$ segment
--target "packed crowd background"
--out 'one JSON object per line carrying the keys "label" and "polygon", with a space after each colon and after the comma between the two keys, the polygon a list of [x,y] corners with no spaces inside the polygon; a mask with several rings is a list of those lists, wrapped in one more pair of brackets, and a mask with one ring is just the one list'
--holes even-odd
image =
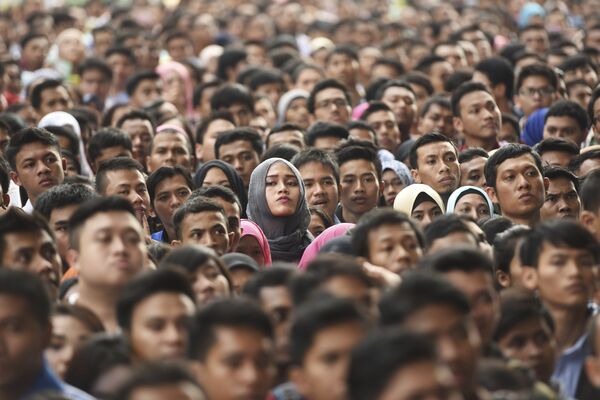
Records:
{"label": "packed crowd background", "polygon": [[186,400],[251,400],[600,399],[600,68],[600,2],[596,0],[451,0],[278,1],[202,0],[0,0],[0,400],[33,399]]}

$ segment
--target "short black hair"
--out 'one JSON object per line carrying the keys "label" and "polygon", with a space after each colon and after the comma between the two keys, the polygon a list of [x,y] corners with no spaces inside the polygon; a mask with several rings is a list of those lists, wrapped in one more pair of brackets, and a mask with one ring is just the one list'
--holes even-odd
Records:
{"label": "short black hair", "polygon": [[149,121],[153,128],[153,133],[156,126],[156,122],[151,115],[147,112],[141,109],[134,109],[129,111],[121,116],[117,122],[116,125],[117,128],[121,128],[126,121],[131,120],[135,120],[139,119]]}
{"label": "short black hair", "polygon": [[354,60],[358,61],[358,53],[353,45],[338,45],[328,53],[325,61],[327,65],[333,55],[345,55]]}
{"label": "short black hair", "polygon": [[579,193],[582,204],[583,210],[590,211],[596,213],[600,207],[600,194],[597,187],[600,187],[600,170],[594,170],[589,173],[586,177],[581,184]]}
{"label": "short black hair", "polygon": [[305,137],[307,146],[314,147],[316,140],[320,138],[329,137],[335,137],[341,140],[344,140],[348,138],[349,134],[348,130],[343,126],[338,124],[320,121],[318,121],[309,127]]}
{"label": "short black hair", "polygon": [[572,157],[579,155],[580,149],[574,142],[561,138],[554,137],[550,137],[542,140],[533,147],[534,151],[536,151],[541,157],[544,153],[554,151],[567,153]]}
{"label": "short black hair", "polygon": [[48,40],[48,39],[47,35],[41,32],[35,31],[29,31],[22,37],[19,43],[21,49],[24,49],[30,41],[31,41],[38,38],[44,38]]}
{"label": "short black hair", "polygon": [[[412,93],[416,97],[415,91],[408,82],[401,80],[388,80],[379,87],[375,96],[375,100],[381,100],[385,93],[389,88],[396,87],[400,87],[405,89]],[[366,118],[361,118],[364,119]]]}
{"label": "short black hair", "polygon": [[49,220],[53,210],[73,205],[79,205],[97,196],[96,192],[88,185],[79,183],[67,184],[64,183],[51,188],[41,194],[36,201],[34,209],[48,220]]}
{"label": "short black hair", "polygon": [[66,138],[69,143],[68,147],[62,148],[61,146],[61,151],[67,150],[74,155],[79,153],[80,140],[78,136],[69,125],[62,126],[52,125],[43,127],[48,131],[54,135],[58,139],[59,137]]}
{"label": "short black hair", "polygon": [[346,100],[348,104],[352,104],[351,96],[346,86],[337,80],[333,79],[323,79],[316,83],[311,92],[307,100],[307,105],[308,111],[312,114],[314,114],[316,105],[315,100],[318,93],[326,89],[333,88],[342,91]]}
{"label": "short black hair", "polygon": [[338,298],[326,297],[322,297],[311,300],[305,303],[295,310],[295,314],[290,329],[290,361],[292,365],[298,366],[302,366],[305,360],[305,356],[313,345],[316,337],[322,330],[344,323],[355,322],[366,326],[366,319],[351,300]]}
{"label": "short black hair", "polygon": [[552,181],[553,180],[563,178],[561,179],[566,179],[572,183],[573,183],[574,187],[577,192],[579,191],[579,184],[580,184],[579,180],[572,172],[567,169],[560,166],[545,166],[543,172],[545,177]]}
{"label": "short black hair", "polygon": [[425,228],[424,232],[425,240],[430,248],[436,240],[443,238],[453,233],[461,232],[472,236],[477,243],[477,239],[467,224],[463,216],[453,213],[440,216],[435,219]]}
{"label": "short black hair", "polygon": [[368,237],[370,232],[382,226],[389,225],[398,225],[407,224],[415,234],[419,245],[424,251],[425,247],[425,239],[422,232],[412,219],[405,214],[389,208],[376,208],[364,214],[359,220],[352,232],[352,245],[355,250],[356,256],[363,257],[368,257],[369,253],[369,242]]}
{"label": "short black hair", "polygon": [[184,218],[189,214],[195,214],[203,212],[217,212],[221,213],[226,221],[228,221],[225,211],[218,203],[211,199],[203,196],[199,196],[187,201],[174,212],[173,217],[173,223],[176,231],[177,239],[181,239],[181,231]]}
{"label": "short black hair", "polygon": [[4,254],[7,244],[5,239],[5,235],[13,233],[25,233],[29,234],[40,233],[44,231],[54,240],[54,234],[45,219],[37,213],[29,214],[25,212],[20,208],[10,206],[4,214],[0,215],[0,259],[4,258]]}
{"label": "short black hair", "polygon": [[500,84],[505,84],[506,98],[511,100],[513,96],[514,80],[515,76],[514,75],[513,67],[509,61],[505,58],[500,56],[487,58],[475,65],[474,70],[480,72],[485,75],[490,82],[493,88]]}
{"label": "short black hair", "polygon": [[415,71],[419,71],[424,73],[429,74],[433,65],[434,64],[443,62],[447,62],[447,60],[439,55],[429,54],[420,59],[417,64],[414,68]]}
{"label": "short black hair", "polygon": [[156,190],[157,186],[162,182],[167,179],[173,178],[177,176],[183,177],[186,183],[190,190],[193,190],[193,182],[189,171],[184,168],[180,166],[162,166],[153,172],[146,180],[146,184],[148,192],[150,199],[151,205],[154,205]]}
{"label": "short black hair", "polygon": [[204,91],[210,88],[217,87],[218,87],[223,83],[217,80],[212,80],[214,81],[205,82],[198,85],[194,88],[192,103],[194,107],[198,107],[200,105]]}
{"label": "short black hair", "polygon": [[346,381],[348,386],[349,400],[370,400],[379,398],[397,373],[410,365],[426,361],[436,363],[435,345],[421,335],[413,332],[391,329],[384,329],[372,333],[353,350]]}
{"label": "short black hair", "polygon": [[566,73],[567,72],[579,68],[587,66],[591,68],[595,71],[597,67],[587,55],[583,54],[576,54],[569,57],[565,60],[559,65],[559,69]]}
{"label": "short black hair", "polygon": [[142,71],[135,73],[127,79],[125,86],[125,90],[128,96],[132,96],[141,82],[147,80],[158,81],[161,79],[159,74],[154,71],[149,70],[145,71]]}
{"label": "short black hair", "polygon": [[[360,117],[360,120],[362,120],[366,121],[371,114],[382,111],[389,112],[393,112],[389,106],[385,103],[381,101],[373,101],[368,103],[368,107],[364,110]],[[394,115],[394,119],[396,118]]]}
{"label": "short black hair", "polygon": [[523,240],[520,250],[520,256],[522,264],[531,267],[537,268],[539,263],[539,259],[544,243],[546,243],[554,247],[567,247],[587,251],[593,256],[595,264],[600,258],[599,244],[593,235],[579,223],[574,221],[561,219],[562,220],[553,220],[544,222],[536,226]]}
{"label": "short black hair", "polygon": [[215,343],[217,339],[217,335],[216,331],[220,328],[233,328],[253,330],[258,332],[266,338],[273,339],[273,330],[270,319],[260,307],[255,302],[239,298],[216,301],[207,305],[196,313],[192,321],[190,333],[190,341],[188,355],[190,359],[202,362],[205,360],[211,348]]}
{"label": "short black hair", "polygon": [[253,274],[244,286],[242,290],[243,294],[249,297],[260,301],[261,292],[263,288],[279,286],[283,286],[288,287],[290,280],[296,273],[295,269],[282,265],[278,266],[276,265],[269,268],[262,270],[257,273]]}
{"label": "short black hair", "polygon": [[225,82],[228,79],[227,72],[228,69],[237,67],[235,66],[247,58],[247,53],[244,49],[240,48],[226,48],[223,52],[218,58],[217,73],[217,77]]}
{"label": "short black hair", "polygon": [[595,87],[597,88],[594,88],[590,99],[588,103],[587,110],[588,116],[591,123],[595,123],[597,119],[595,114],[594,116],[594,105],[600,98],[600,87]]}
{"label": "short black hair", "polygon": [[262,68],[252,74],[249,79],[248,85],[251,91],[256,91],[260,86],[268,84],[278,84],[283,89],[285,83],[281,74],[279,71],[268,69]]}
{"label": "short black hair", "polygon": [[503,296],[501,302],[501,307],[500,318],[497,323],[493,338],[495,342],[499,341],[509,333],[513,328],[522,323],[532,319],[536,319],[544,322],[553,334],[555,327],[554,320],[548,311],[543,305],[538,298],[529,293],[514,292],[509,295]]}
{"label": "short black hair", "polygon": [[100,155],[104,149],[119,146],[132,152],[132,144],[130,136],[126,133],[119,129],[111,127],[105,127],[95,132],[88,141],[87,147],[89,160],[93,164]]}
{"label": "short black hair", "polygon": [[282,124],[277,126],[270,130],[265,140],[265,144],[268,148],[269,146],[269,142],[271,137],[278,133],[288,131],[297,131],[301,133],[304,141],[306,140],[305,137],[305,130],[299,126],[295,124],[289,123],[284,123]]}
{"label": "short black hair", "polygon": [[46,327],[50,324],[51,302],[46,286],[39,276],[32,273],[8,268],[0,268],[0,295],[17,297],[27,302],[29,306],[27,313],[30,313],[41,326]]}
{"label": "short black hair", "polygon": [[558,77],[554,70],[550,67],[544,64],[535,63],[537,64],[526,65],[522,68],[516,78],[514,93],[519,93],[525,79],[531,76],[541,76],[547,79],[548,83],[554,90],[558,90]]}
{"label": "short black hair", "polygon": [[280,158],[288,161],[292,160],[294,156],[300,152],[300,150],[297,146],[285,143],[281,143],[271,147],[264,152],[261,158],[261,162],[271,158]]}
{"label": "short black hair", "polygon": [[151,296],[163,292],[182,294],[195,302],[195,295],[188,278],[182,271],[168,268],[161,268],[161,269],[149,271],[135,277],[130,281],[126,285],[119,296],[116,307],[116,317],[120,328],[125,332],[130,331],[132,319],[136,306]]}
{"label": "short black hair", "polygon": [[231,123],[235,126],[235,122],[233,117],[231,113],[227,111],[223,110],[221,111],[214,111],[208,116],[202,119],[201,123],[198,126],[195,133],[195,141],[199,144],[203,144],[204,135],[212,123],[218,120],[223,120],[227,121]]}
{"label": "short black hair", "polygon": [[417,71],[411,71],[403,76],[402,79],[412,85],[422,86],[425,90],[429,96],[433,95],[434,89],[430,79],[423,72]]}
{"label": "short black hair", "polygon": [[457,88],[463,84],[471,82],[473,75],[472,71],[464,70],[456,70],[450,74],[445,80],[443,84],[443,88],[445,92],[449,93],[453,93]]}
{"label": "short black hair", "polygon": [[262,139],[258,132],[252,128],[236,128],[223,132],[217,139],[214,146],[215,155],[218,160],[220,157],[220,149],[222,145],[226,145],[240,140],[249,142],[254,150],[258,155],[259,157],[263,154],[264,148],[264,144]]}
{"label": "short black hair", "polygon": [[5,156],[10,165],[13,170],[16,170],[16,158],[23,146],[34,143],[39,143],[53,148],[60,154],[60,146],[55,136],[46,129],[42,128],[31,127],[23,129],[11,136],[10,141],[5,152]]}
{"label": "short black hair", "polygon": [[295,156],[291,161],[294,166],[299,170],[303,165],[313,162],[319,163],[326,167],[331,169],[337,184],[339,184],[339,168],[337,163],[331,155],[327,152],[323,150],[319,149],[312,148],[308,148],[303,150]]}
{"label": "short black hair", "polygon": [[121,55],[128,59],[131,64],[136,65],[137,63],[134,52],[130,49],[125,47],[119,46],[108,48],[105,54],[105,58],[107,59],[114,54]]}
{"label": "short black hair", "polygon": [[455,271],[459,271],[467,273],[478,272],[483,272],[491,276],[493,272],[493,264],[491,259],[480,250],[472,248],[459,246],[455,248],[448,248],[442,249],[432,254],[427,255],[419,262],[419,269],[445,274]]}
{"label": "short black hair", "polygon": [[[0,157],[0,186],[4,195],[8,194],[9,189],[11,180],[10,179],[10,172],[11,168],[7,161],[2,157]],[[39,201],[39,199],[35,202]]]}
{"label": "short black hair", "polygon": [[361,141],[348,141],[342,145],[336,150],[335,155],[337,161],[338,167],[340,167],[347,162],[355,160],[365,160],[372,163],[374,166],[377,174],[377,178],[381,180],[382,170],[381,162],[379,159],[376,148],[372,143]]}
{"label": "short black hair", "polygon": [[459,164],[468,162],[476,158],[476,157],[489,158],[489,154],[484,149],[476,147],[474,147],[462,151],[461,153],[460,151],[458,158]]}
{"label": "short black hair", "polygon": [[590,151],[583,152],[574,157],[569,164],[569,169],[577,175],[579,175],[579,170],[584,162],[588,160],[595,160],[600,159],[600,149],[588,150]]}
{"label": "short black hair", "polygon": [[586,111],[583,107],[574,101],[566,100],[561,100],[554,103],[548,110],[544,119],[544,123],[546,123],[550,117],[569,117],[575,120],[579,126],[582,136],[585,137],[590,122]]}
{"label": "short black hair", "polygon": [[499,165],[509,159],[516,158],[528,154],[532,156],[539,172],[543,177],[543,168],[542,161],[539,155],[528,146],[523,144],[510,143],[502,147],[496,151],[494,153],[486,162],[484,169],[484,173],[486,180],[486,185],[493,188],[496,188],[497,170]]}
{"label": "short black hair", "polygon": [[487,86],[482,83],[478,82],[469,81],[464,83],[459,86],[452,92],[451,103],[452,108],[452,112],[455,117],[460,117],[460,102],[463,97],[473,92],[478,92],[482,91],[492,95]]}
{"label": "short black hair", "polygon": [[112,80],[113,74],[112,70],[108,64],[103,60],[95,57],[91,57],[85,59],[83,63],[78,67],[78,73],[81,77],[86,71],[99,71],[108,80]]}
{"label": "short black hair", "polygon": [[420,117],[424,117],[429,111],[433,105],[436,105],[447,109],[452,110],[451,104],[449,99],[446,96],[436,95],[435,96],[429,97],[424,103],[422,107],[419,111]]}
{"label": "short black hair", "polygon": [[507,274],[510,274],[510,265],[512,260],[515,256],[515,251],[520,240],[524,238],[530,231],[529,227],[522,225],[517,225],[511,227],[495,236],[493,243],[494,255],[494,271],[501,271]]}
{"label": "short black hair", "polygon": [[456,147],[450,138],[440,133],[434,132],[430,132],[419,137],[412,145],[409,155],[409,159],[410,167],[418,170],[418,150],[419,148],[432,143],[445,142],[450,143],[455,152],[458,158],[458,151]]}
{"label": "short black hair", "polygon": [[389,67],[395,70],[395,75],[398,77],[406,72],[404,65],[399,61],[395,59],[387,57],[378,57],[373,64],[372,69],[376,66],[381,65]]}
{"label": "short black hair", "polygon": [[107,179],[108,172],[123,170],[134,170],[139,171],[143,176],[144,172],[143,166],[138,161],[128,157],[118,157],[106,160],[101,163],[96,174],[95,187],[96,190],[99,194],[104,195],[108,184]]}
{"label": "short black hair", "polygon": [[[242,202],[239,196],[233,190],[225,186],[216,185],[212,186],[204,186],[194,189],[188,199],[189,202],[198,197],[203,197],[211,199],[219,198],[230,204],[236,204],[240,211],[241,218],[246,218],[246,212],[245,207],[247,204],[247,199],[245,198],[246,204]],[[229,232],[239,228],[240,221],[234,217],[228,218]]]}
{"label": "short black hair", "polygon": [[216,90],[211,99],[211,109],[214,111],[218,111],[229,108],[232,105],[237,104],[241,104],[247,107],[252,112],[254,109],[254,99],[246,87],[239,84],[225,84]]}

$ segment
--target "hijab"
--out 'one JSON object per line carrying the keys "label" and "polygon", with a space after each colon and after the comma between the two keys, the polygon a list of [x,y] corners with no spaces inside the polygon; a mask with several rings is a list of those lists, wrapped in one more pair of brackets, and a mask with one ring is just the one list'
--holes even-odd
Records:
{"label": "hijab", "polygon": [[549,108],[544,108],[537,110],[528,117],[522,132],[521,135],[521,139],[526,145],[533,146],[539,142],[543,139],[543,132],[545,121],[546,114],[548,113]]}
{"label": "hijab", "polygon": [[[251,176],[249,186],[247,214],[249,219],[255,222],[262,230],[268,239],[271,250],[272,260],[279,261],[297,262],[301,257],[305,249],[313,239],[308,230],[311,218],[306,199],[303,181],[297,169],[289,161],[279,158],[271,158],[264,161],[255,168]],[[269,208],[266,197],[266,178],[269,170],[274,163],[284,163],[295,176],[298,182],[300,191],[298,204],[295,213],[286,217],[274,217]]]}
{"label": "hijab", "polygon": [[194,111],[192,100],[193,92],[193,87],[192,82],[189,71],[184,65],[180,63],[175,61],[171,61],[160,65],[156,68],[156,72],[160,75],[164,82],[167,78],[169,73],[173,72],[179,76],[183,83],[183,87],[185,95],[186,118],[193,117]]}
{"label": "hijab", "polygon": [[305,271],[307,265],[317,256],[324,245],[333,239],[341,236],[347,234],[348,231],[356,225],[352,223],[341,223],[332,226],[326,229],[319,235],[315,239],[306,249],[299,263],[298,268]]}
{"label": "hijab", "polygon": [[242,208],[241,213],[244,218],[246,214],[245,211],[247,207],[248,199],[246,191],[242,179],[234,168],[229,164],[220,160],[212,160],[201,165],[198,169],[194,177],[194,182],[196,189],[202,186],[208,172],[211,168],[218,168],[223,171],[227,178],[231,187],[231,189],[238,197]]}
{"label": "hijab", "polygon": [[413,184],[406,187],[398,193],[394,202],[393,207],[396,210],[404,213],[409,216],[411,216],[412,212],[416,205],[416,200],[420,195],[424,195],[429,198],[438,205],[443,213],[445,209],[443,201],[439,194],[432,188],[428,185],[424,184]]}
{"label": "hijab", "polygon": [[395,160],[386,160],[382,162],[382,173],[389,169],[393,171],[399,178],[404,186],[409,186],[414,182],[410,171],[407,166],[403,163],[399,161]]}
{"label": "hijab", "polygon": [[454,213],[456,205],[460,199],[465,195],[470,194],[477,194],[483,197],[488,205],[490,216],[494,215],[494,209],[492,201],[484,190],[478,187],[472,186],[463,186],[453,191],[448,200],[446,212],[447,214]]}
{"label": "hijab", "polygon": [[281,96],[281,97],[278,103],[278,114],[277,125],[279,126],[284,124],[286,120],[285,118],[285,114],[291,103],[296,99],[301,98],[308,99],[309,93],[304,90],[300,89],[292,89]]}
{"label": "hijab", "polygon": [[268,266],[272,264],[271,253],[269,243],[267,238],[259,226],[254,222],[250,220],[246,219],[241,219],[241,225],[242,233],[241,238],[248,236],[253,236],[257,241],[262,252],[263,256],[265,260],[265,266]]}

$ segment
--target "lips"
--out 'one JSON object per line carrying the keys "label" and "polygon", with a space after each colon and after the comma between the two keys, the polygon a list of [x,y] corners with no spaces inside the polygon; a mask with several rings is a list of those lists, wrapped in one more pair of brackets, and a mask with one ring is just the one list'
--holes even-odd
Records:
{"label": "lips", "polygon": [[443,179],[439,180],[439,183],[444,184],[452,184],[457,180],[454,177],[450,176],[449,177],[441,178]]}
{"label": "lips", "polygon": [[279,197],[275,200],[279,203],[286,204],[290,202],[290,198],[287,196],[282,196],[280,197]]}
{"label": "lips", "polygon": [[587,289],[585,285],[582,283],[575,283],[570,285],[569,285],[565,288],[567,292],[572,293],[587,293]]}
{"label": "lips", "polygon": [[518,199],[522,201],[530,201],[536,198],[535,197],[533,194],[529,193],[525,193],[518,196]]}
{"label": "lips", "polygon": [[40,181],[39,182],[39,186],[44,187],[50,187],[55,185],[55,183],[54,179],[50,178],[45,178]]}
{"label": "lips", "polygon": [[357,204],[363,205],[367,202],[367,198],[365,197],[355,197],[351,198],[351,201]]}

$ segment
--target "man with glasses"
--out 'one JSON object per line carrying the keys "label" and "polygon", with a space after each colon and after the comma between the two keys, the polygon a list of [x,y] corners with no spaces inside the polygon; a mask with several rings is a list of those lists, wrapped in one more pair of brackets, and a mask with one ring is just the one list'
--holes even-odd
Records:
{"label": "man with glasses", "polygon": [[558,97],[558,77],[552,68],[543,64],[534,64],[523,67],[517,77],[514,100],[516,106],[522,111],[524,118],[528,118],[532,113],[539,109],[546,107],[550,107]]}
{"label": "man with glasses", "polygon": [[336,123],[341,125],[345,125],[350,121],[351,113],[351,100],[350,95],[346,87],[341,83],[334,79],[326,79],[317,83],[310,94],[307,105],[310,113],[313,114],[316,121]]}

